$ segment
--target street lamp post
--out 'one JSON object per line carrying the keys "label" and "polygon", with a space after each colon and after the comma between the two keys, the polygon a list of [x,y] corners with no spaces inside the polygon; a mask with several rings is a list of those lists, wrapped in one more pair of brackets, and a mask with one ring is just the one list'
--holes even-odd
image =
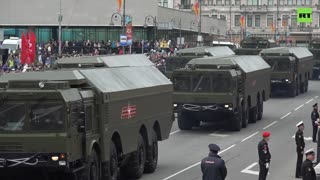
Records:
{"label": "street lamp post", "polygon": [[62,54],[62,39],[61,41],[62,37],[61,39],[62,33],[62,28],[61,26],[63,17],[62,14],[61,0],[60,0],[59,5],[59,11],[58,20],[59,24],[58,37],[58,44],[59,42],[58,49],[58,54],[60,58]]}
{"label": "street lamp post", "polygon": [[198,0],[199,4],[199,12],[200,10],[199,15],[198,30],[198,37],[197,41],[199,41],[198,44],[198,46],[201,46],[202,37],[201,34],[201,26],[202,16],[201,18],[202,14],[202,0]]}
{"label": "street lamp post", "polygon": [[[125,30],[126,22],[125,23],[126,19],[126,0],[123,0],[123,12],[122,19],[123,23],[122,21],[123,26],[122,24],[123,28],[122,26],[123,30],[122,28],[122,33],[125,34]],[[125,46],[123,46],[123,54],[125,54]]]}

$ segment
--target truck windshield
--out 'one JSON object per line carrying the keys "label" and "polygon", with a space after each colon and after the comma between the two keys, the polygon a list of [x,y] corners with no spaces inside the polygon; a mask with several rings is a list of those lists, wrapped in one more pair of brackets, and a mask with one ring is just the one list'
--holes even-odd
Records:
{"label": "truck windshield", "polygon": [[207,93],[214,92],[212,93],[230,92],[231,84],[231,79],[227,77],[219,76],[220,77],[212,76],[205,76],[199,75],[201,76],[196,76],[190,77],[192,76],[186,76],[178,77],[174,78],[174,85],[175,91],[190,92],[198,92]]}
{"label": "truck windshield", "polygon": [[24,104],[26,103],[13,103],[9,102],[4,104],[0,107],[0,131],[35,131],[39,132],[39,131],[43,132],[54,131],[54,132],[64,130],[64,106],[62,103],[54,102],[47,102],[45,101],[39,104],[35,103]]}
{"label": "truck windshield", "polygon": [[267,62],[271,67],[272,71],[277,72],[290,71],[291,67],[290,61],[288,60],[280,60],[268,59]]}

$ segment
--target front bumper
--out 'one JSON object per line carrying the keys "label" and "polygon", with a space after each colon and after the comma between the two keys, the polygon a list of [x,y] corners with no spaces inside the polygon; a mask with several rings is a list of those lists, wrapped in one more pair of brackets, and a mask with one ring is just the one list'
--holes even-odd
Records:
{"label": "front bumper", "polygon": [[[63,170],[65,169],[69,169],[68,161],[65,153],[64,152],[65,156],[64,158],[60,158],[60,154],[63,154],[61,153],[13,153],[10,152],[6,153],[1,153],[0,156],[0,169],[22,168],[24,168],[32,167],[33,168],[42,167],[50,169],[50,168],[55,169],[59,169]],[[52,159],[53,156],[57,156],[59,160],[53,161]]]}
{"label": "front bumper", "polygon": [[282,81],[272,80],[271,83],[271,92],[273,93],[277,93],[288,92],[292,89],[293,85],[291,82],[292,81]]}

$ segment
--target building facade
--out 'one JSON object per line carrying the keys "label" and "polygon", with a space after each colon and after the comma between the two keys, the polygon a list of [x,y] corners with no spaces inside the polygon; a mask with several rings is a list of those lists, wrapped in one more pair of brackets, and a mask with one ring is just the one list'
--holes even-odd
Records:
{"label": "building facade", "polygon": [[[320,8],[319,0],[202,0],[202,14],[216,19],[227,20],[228,30],[226,35],[230,40],[238,42],[246,35],[266,37],[282,41],[295,32],[312,32],[314,36],[318,36],[320,20]],[[313,8],[313,23],[297,23],[297,8]],[[179,0],[178,7],[182,7],[183,9],[192,8],[192,7],[196,0]],[[245,16],[245,26],[243,30],[240,25],[240,17]],[[272,26],[274,27],[274,31],[272,30]]]}

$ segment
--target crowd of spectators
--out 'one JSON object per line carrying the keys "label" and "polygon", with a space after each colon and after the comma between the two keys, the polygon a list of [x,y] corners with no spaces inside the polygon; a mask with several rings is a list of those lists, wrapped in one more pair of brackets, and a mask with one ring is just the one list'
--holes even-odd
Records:
{"label": "crowd of spectators", "polygon": [[[165,71],[165,59],[166,57],[175,55],[179,48],[175,42],[170,40],[163,40],[156,41],[134,41],[131,47],[126,47],[124,53],[121,45],[120,47],[120,42],[110,41],[93,42],[89,40],[85,41],[78,41],[74,42],[66,41],[62,43],[62,57],[92,56],[100,55],[119,54],[138,54],[145,53],[149,58],[161,71]],[[53,40],[47,43],[41,43],[36,46],[37,57],[31,65],[22,65],[20,58],[20,51],[10,52],[7,58],[2,57],[2,62],[0,62],[0,75],[4,73],[15,72],[35,71],[44,69],[48,69],[52,68],[58,58],[58,42]],[[185,44],[180,48],[186,48],[189,46]]]}

